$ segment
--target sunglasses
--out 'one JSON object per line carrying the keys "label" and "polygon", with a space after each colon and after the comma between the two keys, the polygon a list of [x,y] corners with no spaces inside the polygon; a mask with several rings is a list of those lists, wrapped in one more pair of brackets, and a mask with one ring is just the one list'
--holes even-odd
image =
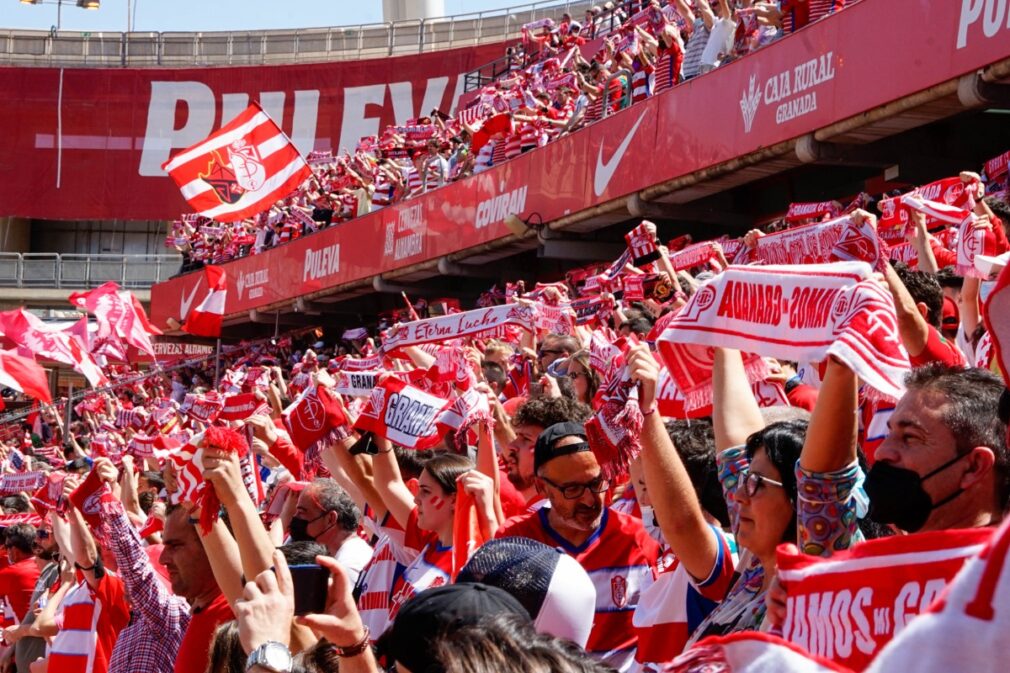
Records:
{"label": "sunglasses", "polygon": [[748,472],[744,478],[743,486],[748,497],[754,497],[760,490],[766,484],[780,488],[785,488],[783,483],[757,473],[752,472]]}
{"label": "sunglasses", "polygon": [[551,354],[560,355],[566,352],[562,350],[550,349],[540,349],[537,356],[542,357],[545,355]]}

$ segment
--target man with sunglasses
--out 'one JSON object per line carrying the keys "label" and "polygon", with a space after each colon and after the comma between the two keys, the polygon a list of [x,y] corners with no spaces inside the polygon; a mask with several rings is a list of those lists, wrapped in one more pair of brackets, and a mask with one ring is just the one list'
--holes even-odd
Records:
{"label": "man with sunglasses", "polygon": [[622,514],[606,506],[606,494],[610,486],[589,446],[583,425],[572,422],[561,422],[546,428],[537,439],[534,450],[535,484],[550,503],[538,511],[509,521],[497,532],[497,537],[522,536],[562,549],[578,561],[591,577],[596,590],[596,613],[586,650],[596,658],[622,672],[634,669],[637,640],[632,617],[641,592],[653,583],[659,551],[658,544],[648,535],[639,519]]}

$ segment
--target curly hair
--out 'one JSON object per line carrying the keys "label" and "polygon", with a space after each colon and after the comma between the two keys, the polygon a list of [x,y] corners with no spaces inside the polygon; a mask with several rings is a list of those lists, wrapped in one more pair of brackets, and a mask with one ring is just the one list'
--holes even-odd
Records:
{"label": "curly hair", "polygon": [[584,423],[591,417],[592,411],[588,406],[572,399],[563,397],[559,398],[531,398],[519,406],[512,419],[513,426],[530,425],[545,428],[560,422],[570,421]]}

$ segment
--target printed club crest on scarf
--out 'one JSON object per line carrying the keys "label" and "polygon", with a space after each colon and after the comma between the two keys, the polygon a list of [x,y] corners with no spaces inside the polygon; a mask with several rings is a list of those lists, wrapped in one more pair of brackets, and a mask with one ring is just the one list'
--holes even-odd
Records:
{"label": "printed club crest on scarf", "polygon": [[347,424],[347,419],[340,407],[339,395],[329,390],[326,386],[314,385],[305,390],[298,399],[289,406],[282,414],[285,425],[295,446],[304,451],[325,437],[333,430]]}
{"label": "printed club crest on scarf", "polygon": [[[903,378],[909,367],[908,356],[899,338],[892,296],[871,279],[871,268],[863,262],[841,262],[833,264],[794,266],[742,267],[732,266],[699,289],[684,308],[668,324],[657,345],[669,371],[685,395],[688,409],[700,407],[712,401],[711,374],[714,347],[732,348],[792,361],[822,361],[833,354],[851,368],[880,398],[897,399],[904,393]],[[768,370],[760,360],[760,371],[751,366],[748,372],[751,382],[765,378]]]}
{"label": "printed club crest on scarf", "polygon": [[638,386],[631,379],[626,360],[628,349],[639,342],[633,336],[617,342],[616,347],[620,349],[620,355],[615,358],[612,371],[599,390],[594,401],[596,412],[585,425],[588,442],[601,467],[602,477],[612,480],[626,473],[629,462],[638,456],[641,450],[640,437],[644,419],[638,401]]}
{"label": "printed club crest on scarf", "polygon": [[755,262],[778,265],[795,264],[821,264],[836,261],[863,261],[880,270],[888,258],[886,245],[880,240],[872,226],[866,220],[857,224],[850,214],[827,222],[806,225],[759,237],[755,249],[743,248],[732,262],[737,265]]}
{"label": "printed club crest on scarf", "polygon": [[412,449],[427,449],[439,444],[442,435],[437,423],[439,416],[449,405],[449,401],[428,394],[393,376],[387,376],[374,388],[354,426],[356,430],[373,433],[405,448]]}

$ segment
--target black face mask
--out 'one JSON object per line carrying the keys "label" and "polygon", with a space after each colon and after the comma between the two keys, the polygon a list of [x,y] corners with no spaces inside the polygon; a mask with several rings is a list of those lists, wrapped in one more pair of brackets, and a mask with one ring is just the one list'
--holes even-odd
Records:
{"label": "black face mask", "polygon": [[292,518],[289,527],[290,537],[292,542],[298,542],[315,541],[317,538],[311,535],[306,531],[309,524],[326,516],[327,512],[325,512],[314,519],[309,520],[299,517]]}
{"label": "black face mask", "polygon": [[864,488],[870,500],[869,516],[875,521],[886,524],[893,524],[903,531],[911,533],[920,530],[933,510],[951,501],[962,493],[965,489],[958,489],[935,504],[922,486],[924,481],[943,471],[965,456],[958,456],[921,477],[914,471],[881,462],[874,463],[864,482]]}

